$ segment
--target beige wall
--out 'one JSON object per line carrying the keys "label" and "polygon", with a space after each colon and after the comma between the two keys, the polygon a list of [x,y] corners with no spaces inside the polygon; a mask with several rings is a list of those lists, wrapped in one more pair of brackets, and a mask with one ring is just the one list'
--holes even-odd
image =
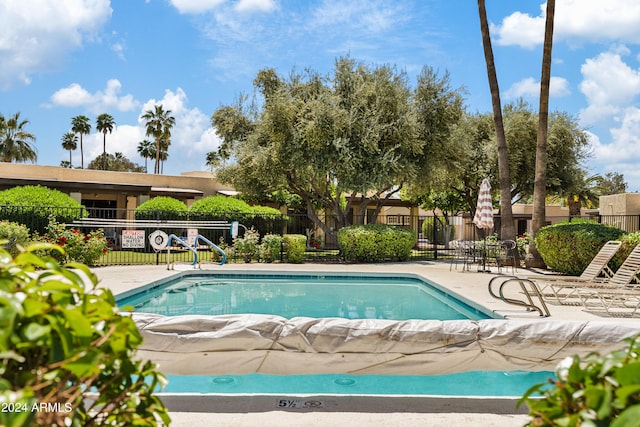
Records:
{"label": "beige wall", "polygon": [[599,210],[601,215],[635,215],[640,214],[640,193],[625,193],[620,194],[601,196],[600,199]]}
{"label": "beige wall", "polygon": [[132,204],[131,197],[135,197],[139,204],[149,198],[149,194],[141,194],[141,190],[134,187],[129,190],[89,189],[89,185],[95,188],[95,184],[116,185],[147,186],[166,189],[170,192],[172,188],[178,192],[185,190],[196,190],[196,194],[190,195],[188,191],[182,196],[189,205],[197,198],[215,195],[220,190],[234,190],[231,186],[222,184],[216,181],[212,173],[204,172],[190,172],[184,173],[179,176],[149,174],[145,173],[102,171],[96,170],[63,168],[56,166],[47,166],[5,163],[0,162],[0,182],[4,179],[19,179],[28,180],[41,181],[43,185],[56,188],[56,183],[65,184],[65,188],[60,190],[72,194],[74,198],[80,197],[84,200],[116,200],[118,208],[131,208]]}

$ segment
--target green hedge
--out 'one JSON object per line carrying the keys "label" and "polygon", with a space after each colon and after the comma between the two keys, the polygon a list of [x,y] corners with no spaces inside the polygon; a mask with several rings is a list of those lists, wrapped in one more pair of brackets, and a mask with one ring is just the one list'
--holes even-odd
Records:
{"label": "green hedge", "polygon": [[188,214],[188,209],[185,203],[172,197],[160,196],[146,201],[136,208],[135,213],[135,218],[143,220],[179,220],[186,219]]}
{"label": "green hedge", "polygon": [[359,225],[342,228],[338,232],[338,242],[342,257],[348,261],[366,262],[399,261],[405,261],[409,258],[416,241],[416,235],[414,231],[401,227],[378,224],[369,224],[365,225]]}
{"label": "green hedge", "polygon": [[288,234],[283,237],[284,250],[287,262],[292,263],[302,263],[304,260],[304,256],[306,249],[306,242],[307,238],[303,235],[293,234]]}
{"label": "green hedge", "polygon": [[5,190],[0,192],[0,220],[5,220],[22,224],[29,228],[31,232],[45,232],[50,216],[60,223],[66,223],[88,215],[83,206],[70,196],[57,190],[39,186],[20,186]]}
{"label": "green hedge", "polygon": [[582,272],[605,243],[610,240],[618,240],[626,233],[618,228],[589,221],[574,220],[570,222],[564,222],[541,228],[535,238],[536,246],[548,268],[555,271],[572,275],[578,275]]}
{"label": "green hedge", "polygon": [[614,271],[618,269],[631,252],[640,242],[640,231],[632,233],[626,234],[620,239],[622,244],[614,256],[609,264]]}

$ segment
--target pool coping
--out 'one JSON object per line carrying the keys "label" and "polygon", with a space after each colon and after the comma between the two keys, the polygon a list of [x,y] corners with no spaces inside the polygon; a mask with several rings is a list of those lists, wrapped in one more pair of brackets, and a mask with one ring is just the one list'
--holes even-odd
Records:
{"label": "pool coping", "polygon": [[157,393],[169,410],[177,412],[232,413],[261,413],[273,411],[302,412],[327,412],[376,413],[398,412],[417,413],[473,413],[496,414],[528,414],[527,405],[516,407],[521,396],[502,396],[498,397],[474,396],[407,395],[388,395],[382,394],[368,395],[346,394],[254,394],[250,393],[234,394],[206,393]]}

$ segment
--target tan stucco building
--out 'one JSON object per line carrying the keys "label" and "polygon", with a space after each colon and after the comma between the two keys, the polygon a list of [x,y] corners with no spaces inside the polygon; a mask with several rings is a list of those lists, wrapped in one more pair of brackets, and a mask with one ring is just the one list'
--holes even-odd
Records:
{"label": "tan stucco building", "polygon": [[158,175],[143,173],[106,171],[83,169],[73,169],[54,166],[45,166],[24,164],[0,163],[0,190],[25,185],[41,185],[61,191],[70,195],[88,208],[105,208],[123,210],[133,210],[140,204],[152,197],[159,196],[170,196],[183,201],[188,205],[201,198],[218,194],[233,194],[233,187],[221,184],[215,180],[213,174],[208,172],[185,172],[178,176]]}

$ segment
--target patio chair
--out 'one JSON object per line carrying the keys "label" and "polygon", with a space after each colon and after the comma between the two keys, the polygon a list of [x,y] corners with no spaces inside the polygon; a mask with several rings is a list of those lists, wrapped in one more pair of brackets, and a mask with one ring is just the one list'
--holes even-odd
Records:
{"label": "patio chair", "polygon": [[[637,277],[640,272],[640,245],[636,245],[617,271],[607,281],[597,280],[585,282],[580,280],[576,280],[552,282],[544,283],[545,286],[541,289],[545,297],[553,297],[558,303],[568,305],[577,305],[584,304],[583,298],[600,290],[603,292],[610,291],[614,293],[624,291],[635,291],[640,297],[640,279]],[[545,294],[543,290],[549,289],[552,293],[551,295]],[[581,302],[571,301],[574,297],[579,297]],[[543,278],[542,281],[547,280]]]}
{"label": "patio chair", "polygon": [[628,316],[632,317],[637,313],[640,308],[640,291],[636,289],[600,289],[578,288],[577,293],[580,298],[581,303],[586,311],[600,310],[604,310],[607,316],[617,317]]}
{"label": "patio chair", "polygon": [[526,278],[543,284],[540,291],[544,292],[546,288],[555,282],[585,282],[606,281],[613,276],[613,272],[608,266],[609,261],[611,260],[621,245],[622,241],[607,241],[601,248],[584,270],[580,276],[571,276],[555,274],[541,274],[524,276]]}
{"label": "patio chair", "polygon": [[517,270],[517,243],[513,240],[502,240],[499,244],[495,258],[499,274],[502,270],[502,267],[506,267],[511,266],[512,274],[514,274]]}

